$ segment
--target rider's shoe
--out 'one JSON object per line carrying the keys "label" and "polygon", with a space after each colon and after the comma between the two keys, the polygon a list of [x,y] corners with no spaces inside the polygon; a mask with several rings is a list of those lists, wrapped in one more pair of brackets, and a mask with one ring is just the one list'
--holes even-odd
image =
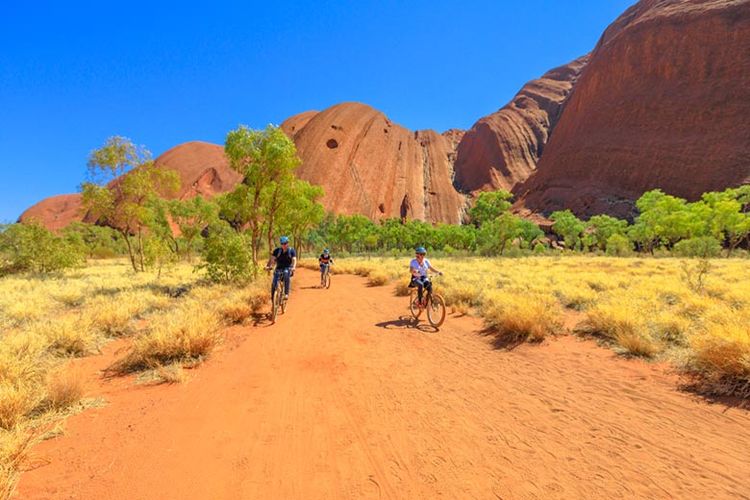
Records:
{"label": "rider's shoe", "polygon": [[284,295],[284,300],[287,301],[288,301],[289,297],[289,295]]}

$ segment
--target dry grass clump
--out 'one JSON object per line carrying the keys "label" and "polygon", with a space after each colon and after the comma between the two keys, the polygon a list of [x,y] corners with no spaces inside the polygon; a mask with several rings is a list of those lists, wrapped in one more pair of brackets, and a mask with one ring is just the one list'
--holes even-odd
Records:
{"label": "dry grass clump", "polygon": [[21,468],[27,459],[28,451],[38,440],[38,436],[33,432],[27,429],[15,428],[12,430],[0,430],[0,499],[11,499]]}
{"label": "dry grass clump", "polygon": [[380,271],[372,271],[368,273],[368,278],[367,282],[369,286],[373,287],[377,287],[386,285],[389,281],[389,276],[387,273]]}
{"label": "dry grass clump", "polygon": [[691,374],[697,377],[697,384],[701,390],[716,394],[737,396],[744,398],[750,397],[750,328],[747,322],[732,319],[719,323],[710,323],[704,331],[691,337],[690,342],[691,353],[688,361],[687,368]]}
{"label": "dry grass clump", "polygon": [[39,392],[24,384],[15,384],[4,382],[0,382],[0,428],[7,430],[13,429],[22,419],[36,408],[39,402]]}
{"label": "dry grass clump", "polygon": [[651,357],[659,352],[659,345],[648,335],[648,328],[642,317],[643,313],[631,302],[623,300],[597,305],[588,312],[587,317],[586,332],[600,336],[613,342],[628,354],[638,356]]}
{"label": "dry grass clump", "polygon": [[599,294],[596,289],[586,286],[572,286],[568,284],[556,288],[554,292],[559,301],[564,307],[575,310],[580,311],[584,310],[594,305],[597,301]]}
{"label": "dry grass clump", "polygon": [[147,297],[136,292],[119,293],[114,297],[100,296],[89,301],[85,312],[94,328],[107,337],[119,337],[127,335],[133,332],[134,328],[131,321],[147,310],[149,306]]}
{"label": "dry grass clump", "polygon": [[193,364],[206,358],[220,341],[219,329],[220,321],[218,314],[196,302],[191,301],[165,315],[154,318],[147,332],[135,338],[126,356],[115,365],[116,372],[124,373],[153,368],[175,362],[185,362]]}
{"label": "dry grass clump", "polygon": [[229,302],[228,302],[219,306],[217,310],[226,323],[230,325],[241,324],[245,322],[252,317],[253,309],[249,304],[238,302]]}
{"label": "dry grass clump", "polygon": [[35,325],[30,329],[49,340],[49,349],[62,356],[71,356],[78,357],[87,355],[98,350],[102,338],[94,329],[89,319],[80,315],[67,315],[54,320],[48,319]]}
{"label": "dry grass clump", "polygon": [[412,289],[409,287],[410,281],[408,280],[399,280],[397,283],[394,291],[396,296],[401,296],[401,297],[410,295]]}
{"label": "dry grass clump", "polygon": [[216,306],[216,310],[226,323],[231,325],[244,323],[262,310],[270,302],[270,295],[269,288],[258,282],[256,282],[243,289],[233,292],[229,292],[227,296],[219,301]]}
{"label": "dry grass clump", "polygon": [[48,377],[45,399],[43,403],[46,408],[52,410],[63,410],[68,408],[82,399],[84,394],[84,380],[80,371],[68,369],[60,369],[50,374]]}
{"label": "dry grass clump", "polygon": [[467,307],[479,305],[481,302],[482,288],[467,283],[462,283],[455,281],[446,281],[440,286],[440,293],[443,297],[447,305],[457,307]]}
{"label": "dry grass clump", "polygon": [[558,304],[549,297],[533,294],[528,295],[524,294],[503,292],[489,292],[483,303],[482,314],[488,327],[495,333],[499,341],[511,343],[526,341],[533,342],[540,342],[548,336],[557,333],[561,327],[561,312]]}
{"label": "dry grass clump", "polygon": [[164,366],[160,366],[155,370],[155,374],[160,383],[175,384],[179,384],[184,383],[187,379],[187,375],[182,365],[178,363],[174,363]]}

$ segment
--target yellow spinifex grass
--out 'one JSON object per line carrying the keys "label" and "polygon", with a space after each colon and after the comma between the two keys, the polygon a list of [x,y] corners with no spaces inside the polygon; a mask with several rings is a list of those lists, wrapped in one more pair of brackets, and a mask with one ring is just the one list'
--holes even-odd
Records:
{"label": "yellow spinifex grass", "polygon": [[[445,276],[435,282],[435,289],[455,311],[464,312],[471,310],[484,317],[488,326],[504,337],[537,340],[556,330],[565,311],[575,311],[580,320],[577,331],[593,334],[609,343],[618,351],[629,355],[670,360],[688,372],[698,374],[705,390],[750,396],[750,343],[747,339],[750,317],[750,259],[712,259],[702,289],[696,289],[689,275],[699,269],[698,262],[684,259],[643,257],[617,258],[586,255],[567,255],[513,258],[447,257],[428,256],[435,266],[445,272]],[[389,275],[397,295],[408,294],[410,252],[401,257],[358,257],[336,258],[336,271],[364,275]]]}
{"label": "yellow spinifex grass", "polygon": [[219,329],[221,324],[219,315],[214,310],[204,307],[199,303],[192,300],[166,314],[153,319],[147,332],[135,338],[128,353],[117,365],[118,370],[123,372],[153,368],[180,361],[192,362],[201,360],[208,356],[220,340]]}
{"label": "yellow spinifex grass", "polygon": [[9,496],[28,447],[48,425],[78,407],[83,394],[83,379],[68,363],[69,358],[96,354],[108,338],[134,334],[133,346],[126,359],[134,365],[153,369],[160,380],[172,383],[185,380],[180,361],[194,362],[205,357],[218,342],[219,315],[218,304],[232,304],[254,313],[268,300],[266,287],[252,286],[241,289],[207,285],[189,264],[181,264],[162,272],[160,277],[153,273],[134,273],[126,260],[95,261],[88,266],[53,277],[23,275],[0,278],[0,500]]}

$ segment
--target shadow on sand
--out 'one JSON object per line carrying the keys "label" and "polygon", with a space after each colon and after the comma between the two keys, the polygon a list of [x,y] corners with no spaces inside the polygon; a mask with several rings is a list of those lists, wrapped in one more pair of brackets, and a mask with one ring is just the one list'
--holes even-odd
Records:
{"label": "shadow on sand", "polygon": [[501,350],[511,351],[515,349],[526,342],[525,340],[504,336],[495,329],[491,328],[486,328],[478,332],[481,336],[490,338],[490,343],[494,349]]}
{"label": "shadow on sand", "polygon": [[380,328],[387,329],[415,329],[423,332],[434,333],[440,330],[428,324],[420,323],[419,320],[415,319],[410,316],[400,316],[399,319],[377,323],[374,325]]}

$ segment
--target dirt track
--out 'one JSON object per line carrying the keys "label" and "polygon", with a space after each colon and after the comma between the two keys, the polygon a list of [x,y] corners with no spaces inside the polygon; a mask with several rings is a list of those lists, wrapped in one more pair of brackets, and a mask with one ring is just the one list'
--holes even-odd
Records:
{"label": "dirt track", "polygon": [[[64,437],[46,441],[34,451],[39,462],[49,462],[21,476],[18,498],[135,499],[174,499],[497,498],[687,498],[750,497],[750,412],[707,403],[676,390],[676,380],[658,367],[620,359],[593,344],[566,336],[540,346],[522,346],[510,352],[493,349],[476,319],[449,317],[439,333],[411,328],[400,317],[406,317],[406,299],[394,297],[390,288],[366,288],[363,278],[336,275],[330,291],[307,288],[317,281],[313,272],[301,271],[288,311],[275,326],[232,329],[227,344],[182,386],[134,386],[129,379],[102,381],[92,376],[92,395],[103,395],[110,404],[70,418]],[[91,373],[111,359],[111,353],[82,363]]]}

